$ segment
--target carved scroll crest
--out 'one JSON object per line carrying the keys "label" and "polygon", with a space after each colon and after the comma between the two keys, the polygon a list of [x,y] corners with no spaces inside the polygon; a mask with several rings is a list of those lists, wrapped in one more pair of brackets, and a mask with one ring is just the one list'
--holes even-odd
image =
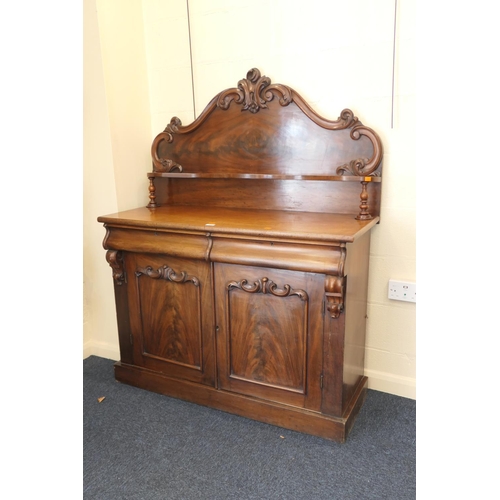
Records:
{"label": "carved scroll crest", "polygon": [[337,122],[342,125],[336,128],[350,128],[359,123],[358,117],[353,114],[352,110],[346,108],[346,109],[342,110],[342,111],[337,121]]}
{"label": "carved scroll crest", "polygon": [[170,281],[176,283],[182,283],[191,282],[194,286],[198,287],[200,283],[198,278],[190,275],[183,271],[179,275],[171,268],[165,265],[155,271],[151,266],[137,268],[135,274],[138,278],[142,274],[143,274],[153,279],[162,279]]}
{"label": "carved scroll crest", "polygon": [[247,77],[238,82],[238,87],[225,90],[219,94],[217,106],[224,110],[228,109],[230,104],[233,100],[238,104],[243,104],[242,111],[248,110],[252,113],[256,113],[263,108],[267,108],[267,103],[273,100],[275,96],[279,98],[279,103],[283,106],[287,106],[293,99],[291,89],[285,85],[279,84],[271,84],[270,77],[262,76],[258,68],[254,68],[247,72]]}
{"label": "carved scroll crest", "polygon": [[153,170],[155,172],[172,172],[176,171],[182,172],[184,167],[170,159],[162,158],[158,157],[157,152],[157,146],[161,141],[165,141],[169,143],[173,143],[173,134],[179,133],[179,129],[182,125],[181,120],[177,117],[173,117],[170,122],[162,133],[158,135],[153,144],[152,150]]}
{"label": "carved scroll crest", "polygon": [[112,273],[113,279],[116,285],[121,285],[126,282],[124,266],[123,259],[123,255],[121,251],[115,250],[108,250],[106,254],[106,259],[108,263],[112,269]]}
{"label": "carved scroll crest", "polygon": [[178,133],[179,129],[182,125],[181,121],[178,117],[174,116],[166,127],[163,133],[167,135],[166,136],[165,140],[169,143],[173,141],[173,136],[172,134]]}
{"label": "carved scroll crest", "polygon": [[301,300],[306,301],[309,299],[306,291],[300,289],[295,291],[289,284],[285,284],[282,289],[278,288],[278,285],[266,277],[264,277],[251,284],[249,284],[248,280],[244,279],[238,282],[232,281],[227,284],[227,289],[236,288],[249,293],[256,293],[271,294],[278,297],[298,296]]}
{"label": "carved scroll crest", "polygon": [[380,172],[376,172],[376,171],[380,164],[383,153],[381,141],[377,134],[371,128],[360,125],[357,125],[351,130],[350,135],[353,140],[359,140],[361,136],[365,136],[369,138],[372,143],[374,151],[372,158],[360,158],[352,160],[348,163],[337,167],[336,172],[337,174],[342,175],[348,173],[355,176],[380,176]]}

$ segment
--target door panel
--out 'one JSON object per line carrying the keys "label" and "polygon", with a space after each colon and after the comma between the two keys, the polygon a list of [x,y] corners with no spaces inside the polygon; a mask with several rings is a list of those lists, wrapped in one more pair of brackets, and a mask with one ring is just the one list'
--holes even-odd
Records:
{"label": "door panel", "polygon": [[210,266],[207,262],[179,258],[163,255],[129,254],[127,258],[127,271],[130,301],[134,359],[135,364],[172,376],[213,385],[215,381],[215,369],[213,327],[214,322],[211,295],[211,283]]}
{"label": "door panel", "polygon": [[306,408],[319,408],[320,390],[319,390],[321,359],[322,320],[322,282],[315,274],[226,264],[215,264],[215,271],[218,339],[219,380],[220,388]]}
{"label": "door panel", "polygon": [[[231,290],[228,296],[229,321],[227,322],[229,339],[231,377],[289,390],[303,394],[305,390],[307,339],[307,295],[302,299],[285,300],[274,296],[267,297],[261,293],[248,296],[247,292],[240,290]],[[246,317],[246,321],[237,320]]]}

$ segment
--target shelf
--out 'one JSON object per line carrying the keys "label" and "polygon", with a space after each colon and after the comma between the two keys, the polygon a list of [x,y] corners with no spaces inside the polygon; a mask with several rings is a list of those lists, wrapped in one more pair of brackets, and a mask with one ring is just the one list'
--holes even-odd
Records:
{"label": "shelf", "polygon": [[332,181],[355,182],[381,182],[381,177],[361,176],[318,175],[313,174],[301,175],[277,174],[254,174],[246,173],[242,174],[234,173],[211,173],[199,172],[195,173],[181,172],[150,172],[146,174],[148,178],[176,178],[180,179],[185,178],[214,179],[249,179],[272,180],[294,180],[317,181]]}

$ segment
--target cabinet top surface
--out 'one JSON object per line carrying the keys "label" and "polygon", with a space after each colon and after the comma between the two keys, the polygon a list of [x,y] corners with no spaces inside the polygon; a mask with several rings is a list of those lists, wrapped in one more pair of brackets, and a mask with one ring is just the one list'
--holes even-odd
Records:
{"label": "cabinet top surface", "polygon": [[331,241],[340,242],[351,242],[372,228],[379,221],[378,216],[371,220],[357,220],[351,215],[324,213],[224,208],[189,206],[166,206],[153,209],[144,207],[99,217],[97,221],[113,226],[206,234],[211,233],[212,235],[266,238],[307,240],[325,242]]}

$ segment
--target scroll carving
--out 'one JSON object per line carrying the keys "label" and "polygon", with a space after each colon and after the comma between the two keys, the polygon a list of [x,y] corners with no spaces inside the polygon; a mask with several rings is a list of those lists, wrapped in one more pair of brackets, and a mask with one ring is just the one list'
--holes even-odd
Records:
{"label": "scroll carving", "polygon": [[158,135],[153,143],[152,152],[153,168],[154,172],[171,172],[176,171],[182,172],[184,167],[170,159],[162,158],[158,157],[157,152],[157,146],[161,141],[165,141],[169,143],[173,143],[173,134],[179,133],[179,129],[182,125],[181,120],[177,117],[173,117],[170,122],[162,133]]}
{"label": "scroll carving", "polygon": [[232,288],[237,288],[249,293],[256,293],[271,294],[278,297],[298,296],[302,300],[307,302],[308,298],[307,292],[303,290],[294,290],[290,285],[286,284],[282,289],[278,288],[278,285],[266,277],[263,277],[252,284],[248,284],[248,280],[244,279],[238,282],[234,281],[228,283],[226,287],[228,291]]}
{"label": "scroll carving", "polygon": [[162,279],[170,281],[176,283],[181,283],[192,282],[194,286],[198,287],[200,283],[198,278],[190,275],[183,271],[179,275],[171,268],[165,265],[159,269],[155,271],[151,266],[143,267],[138,268],[135,274],[138,278],[142,274],[154,279]]}
{"label": "scroll carving", "polygon": [[327,276],[325,280],[325,288],[326,308],[334,319],[339,317],[344,308],[345,280],[345,276]]}
{"label": "scroll carving", "polygon": [[126,282],[124,266],[123,259],[123,255],[121,251],[115,250],[108,250],[106,254],[106,259],[109,265],[111,266],[113,274],[113,278],[116,285],[121,285]]}
{"label": "scroll carving", "polygon": [[359,123],[358,119],[350,109],[343,109],[338,120],[338,122],[342,123],[344,129],[345,128],[349,128],[354,126],[358,124]]}
{"label": "scroll carving", "polygon": [[380,172],[376,172],[376,171],[380,164],[383,153],[382,145],[379,137],[373,130],[365,126],[357,125],[351,131],[350,135],[352,139],[357,140],[362,136],[368,137],[372,143],[374,151],[372,158],[361,158],[355,159],[346,164],[339,166],[336,171],[338,175],[343,175],[347,172],[355,176],[380,176]]}
{"label": "scroll carving", "polygon": [[183,167],[179,164],[169,159],[160,158],[159,157],[158,162],[161,166],[155,165],[155,171],[158,172],[173,172],[177,170],[178,172],[182,172],[183,171]]}
{"label": "scroll carving", "polygon": [[164,131],[164,135],[165,133],[167,137],[166,139],[168,143],[173,141],[173,136],[172,134],[178,133],[179,129],[182,125],[181,121],[178,117],[174,116],[166,127]]}
{"label": "scroll carving", "polygon": [[256,113],[263,108],[267,108],[267,103],[278,97],[279,102],[282,106],[286,106],[293,101],[292,90],[287,86],[280,84],[271,84],[270,77],[262,76],[258,68],[254,68],[247,72],[247,77],[239,81],[237,88],[228,89],[220,93],[217,102],[217,106],[224,110],[228,109],[230,104],[233,100],[238,104],[243,104],[242,111],[248,110],[252,113]]}

